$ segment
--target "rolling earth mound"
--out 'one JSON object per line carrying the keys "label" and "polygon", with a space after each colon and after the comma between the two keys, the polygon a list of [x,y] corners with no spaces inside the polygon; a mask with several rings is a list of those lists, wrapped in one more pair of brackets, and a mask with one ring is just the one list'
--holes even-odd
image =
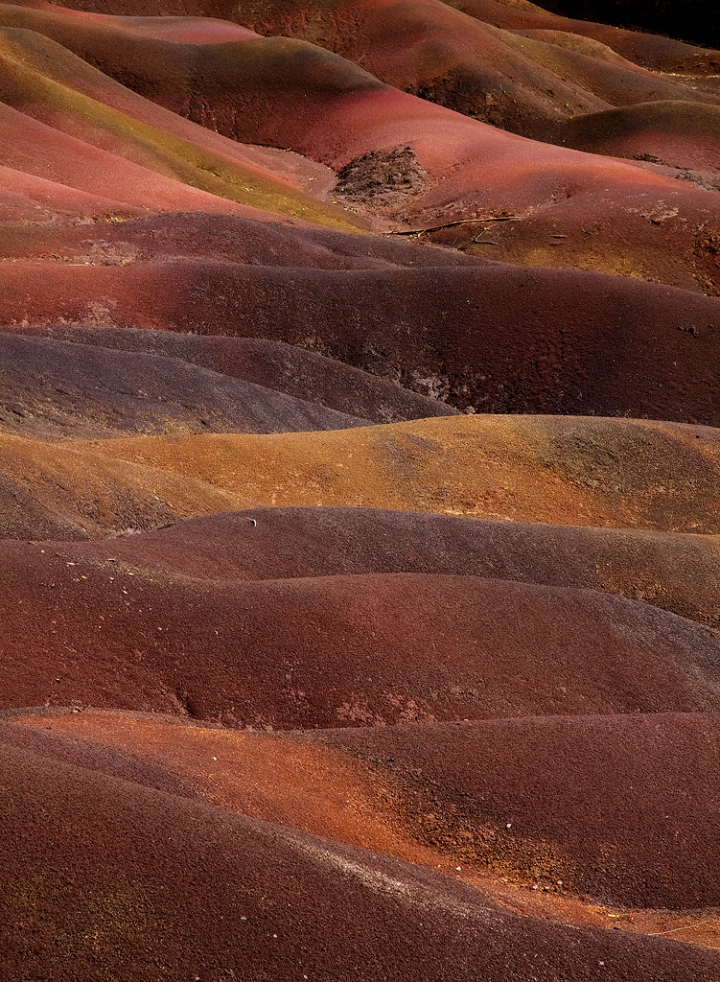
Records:
{"label": "rolling earth mound", "polygon": [[[16,974],[41,965],[45,978],[63,980],[81,973],[110,979],[120,964],[122,973],[148,977],[156,971],[242,973],[249,977],[320,975],[344,980],[357,976],[356,964],[348,964],[347,952],[363,953],[371,972],[392,972],[397,978],[436,978],[449,958],[459,978],[475,978],[479,964],[488,978],[504,979],[539,962],[560,979],[619,978],[629,956],[641,980],[669,971],[709,980],[717,970],[717,955],[661,939],[617,938],[610,933],[527,920],[498,910],[469,887],[402,862],[246,818],[59,762],[14,746],[4,746],[2,770],[10,772],[12,809],[3,814],[4,908],[6,925],[36,911],[44,914],[32,936],[6,929],[2,955],[4,970]],[[379,947],[374,928],[379,917],[391,924],[387,941]],[[16,819],[33,815],[21,837]],[[172,873],[173,891],[159,887]],[[200,915],[204,929],[195,940]]]}
{"label": "rolling earth mound", "polygon": [[343,981],[718,982],[720,934],[716,821],[718,808],[720,444],[720,51],[678,38],[646,34],[625,16],[618,28],[519,0],[244,0],[0,2],[0,976],[16,982]]}
{"label": "rolling earth mound", "polygon": [[[401,268],[363,270],[302,268],[289,273],[286,266],[220,262],[145,261],[137,256],[143,245],[104,231],[98,254],[40,263],[23,258],[0,264],[0,313],[19,332],[49,333],[65,340],[94,338],[106,347],[141,347],[143,334],[132,341],[107,328],[139,328],[224,337],[220,340],[153,340],[148,351],[183,357],[232,375],[233,344],[226,336],[280,341],[401,384],[423,395],[437,398],[462,411],[628,416],[719,426],[717,370],[720,365],[720,301],[656,285],[573,271],[531,270],[481,263],[469,268],[412,268],[414,252],[408,253]],[[366,415],[337,405],[352,415]],[[435,415],[428,407],[421,415]]]}
{"label": "rolling earth mound", "polygon": [[[384,574],[238,583],[198,581],[175,575],[126,569],[121,562],[82,563],[34,546],[32,552],[8,553],[2,600],[8,640],[3,643],[5,678],[2,707],[77,704],[182,714],[241,727],[284,729],[547,714],[682,711],[716,711],[720,697],[718,640],[714,631],[653,607],[600,593],[468,577]],[[90,650],[83,638],[94,638]]]}
{"label": "rolling earth mound", "polygon": [[[632,907],[717,907],[716,861],[705,852],[714,845],[713,825],[717,811],[717,717],[679,716],[629,716],[525,719],[365,730],[326,732],[316,739],[324,745],[341,748],[390,771],[402,789],[399,808],[409,823],[420,824],[420,840],[454,849],[469,862],[518,868],[536,889],[545,883]],[[469,767],[470,761],[483,761],[479,768]]]}
{"label": "rolling earth mound", "polygon": [[[30,497],[38,514],[53,513],[83,530],[82,538],[131,533],[186,518],[253,507],[342,506],[383,508],[525,522],[630,528],[712,535],[718,533],[718,431],[710,428],[612,419],[475,415],[449,417],[317,433],[165,435],[49,443],[39,439],[9,435],[0,437],[0,470],[12,490]],[[39,538],[16,503],[5,495],[2,507],[24,524],[20,537]]]}
{"label": "rolling earth mound", "polygon": [[[720,618],[717,590],[720,577],[720,546],[717,537],[623,530],[486,521],[452,516],[358,508],[315,508],[258,509],[185,521],[154,532],[78,544],[55,542],[45,548],[77,564],[119,562],[126,568],[156,573],[163,571],[208,580],[257,580],[379,573],[434,573],[476,576],[600,590],[646,602],[716,628]],[[8,551],[35,548],[8,543]]]}

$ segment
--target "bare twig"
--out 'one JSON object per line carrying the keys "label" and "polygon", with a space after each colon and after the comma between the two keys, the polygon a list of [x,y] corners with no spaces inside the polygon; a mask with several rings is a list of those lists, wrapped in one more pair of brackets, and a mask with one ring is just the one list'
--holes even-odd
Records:
{"label": "bare twig", "polygon": [[681,931],[693,929],[703,926],[715,920],[715,917],[710,917],[703,920],[666,931],[650,933],[648,936],[653,937],[663,936],[680,932]]}
{"label": "bare twig", "polygon": [[485,217],[472,219],[460,220],[436,226],[409,230],[393,230],[383,233],[387,235],[407,236],[418,235],[426,233],[433,232],[464,225],[492,222],[521,221],[521,216],[498,216],[496,217]]}

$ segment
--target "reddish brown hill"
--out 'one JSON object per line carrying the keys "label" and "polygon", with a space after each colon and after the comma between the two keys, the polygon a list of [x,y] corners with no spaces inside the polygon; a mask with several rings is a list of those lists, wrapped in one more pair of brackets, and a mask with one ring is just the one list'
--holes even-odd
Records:
{"label": "reddish brown hill", "polygon": [[[717,537],[486,521],[450,516],[356,508],[261,509],[182,522],[160,531],[83,544],[51,543],[44,548],[73,562],[114,560],[133,568],[177,573],[203,579],[252,580],[376,573],[429,573],[489,577],[558,586],[581,587],[615,593],[659,607],[715,627],[720,623],[720,542]],[[17,548],[32,552],[32,546],[7,545],[11,556]]]}
{"label": "reddish brown hill", "polygon": [[597,899],[631,906],[684,908],[717,906],[720,887],[717,877],[715,825],[720,798],[717,776],[720,747],[720,726],[717,717],[663,715],[596,718],[551,718],[328,732],[306,738],[343,749],[387,770],[402,789],[398,809],[425,844],[452,851],[470,863],[510,868],[526,882],[586,893]]}
{"label": "reddish brown hill", "polygon": [[[509,216],[518,220],[501,241],[494,241],[496,257],[524,264],[587,268],[708,290],[717,272],[716,253],[698,245],[717,233],[714,201],[672,172],[658,172],[517,138],[388,86],[352,62],[306,42],[283,37],[254,38],[208,45],[180,45],[129,34],[124,43],[91,23],[60,17],[62,39],[83,38],[76,50],[151,99],[235,140],[292,149],[339,171],[347,165],[370,171],[370,194],[343,183],[340,187],[348,208],[360,208],[380,227],[390,220],[403,230],[422,229],[464,249],[485,244],[483,221]],[[210,193],[218,198],[206,208],[239,214],[247,206],[347,228],[353,215],[287,191],[201,145],[144,123],[145,109],[118,110],[118,87],[65,48],[31,31],[10,28],[4,46],[0,89],[6,102],[30,117],[22,125],[34,132],[48,123],[68,140],[82,139],[93,181],[102,180],[98,153],[129,154],[154,175],[155,209],[205,207],[197,196]],[[57,16],[8,6],[13,21],[38,17],[37,27],[56,33]],[[411,153],[410,172],[388,180],[398,154]],[[437,15],[457,17],[470,29],[477,23],[442,4],[430,4]],[[69,146],[54,163],[68,170]],[[169,174],[185,182],[180,188],[165,187]],[[693,96],[689,89],[682,97],[713,102],[713,95]],[[635,94],[645,103],[652,97],[646,86]],[[660,86],[656,97],[667,100],[673,94]],[[592,112],[606,107],[605,103],[586,107]]]}
{"label": "reddish brown hill", "polygon": [[445,978],[476,979],[479,967],[492,982],[505,982],[540,965],[557,979],[625,979],[630,964],[636,980],[711,980],[718,972],[717,955],[661,939],[640,939],[594,930],[569,928],[503,913],[464,885],[391,859],[262,823],[47,759],[34,752],[5,744],[2,749],[3,783],[8,790],[0,810],[4,847],[0,860],[3,876],[1,962],[4,973],[16,979],[152,979],[160,970],[174,977],[211,971],[252,979],[313,977],[320,980],[372,979],[382,974],[401,979],[438,981]]}
{"label": "reddish brown hill", "polygon": [[518,890],[539,891],[534,900],[556,904],[558,897],[577,895],[638,909],[718,907],[716,838],[711,831],[718,805],[718,717],[678,715],[534,718],[284,734],[283,739],[187,724],[169,717],[93,711],[47,710],[7,716],[20,726],[3,726],[2,742],[31,749],[42,756],[187,797],[194,796],[239,813],[457,873],[479,885],[483,873],[508,877]]}
{"label": "reddish brown hill", "polygon": [[44,710],[6,714],[15,726],[2,726],[2,742],[56,760],[186,797],[193,796],[236,812],[437,868],[498,894],[498,873],[514,884],[518,903],[527,897],[551,910],[579,892],[586,894],[585,914],[590,917],[592,898],[648,909],[717,907],[716,837],[711,833],[717,802],[718,719],[714,716],[678,715],[536,718],[367,729],[329,730],[271,736],[204,727],[169,717],[101,711]]}
{"label": "reddish brown hill", "polygon": [[715,73],[720,62],[720,53],[715,50],[708,50],[665,36],[624,29],[600,23],[560,16],[532,3],[518,2],[507,3],[502,0],[451,0],[449,5],[483,21],[508,29],[557,31],[598,40],[625,57],[651,70],[662,72]]}
{"label": "reddish brown hill", "polygon": [[2,982],[221,982],[344,982],[351,979],[432,982],[718,982],[720,934],[717,826],[720,725],[720,197],[718,52],[556,17],[523,0],[306,0],[186,0],[76,0],[93,12],[25,0],[0,6],[0,948]]}
{"label": "reddish brown hill", "polygon": [[122,564],[75,562],[37,545],[32,551],[4,549],[6,564],[2,587],[4,684],[1,707],[75,704],[180,713],[242,727],[292,728],[543,714],[684,711],[716,711],[720,706],[720,657],[716,635],[704,627],[649,606],[591,592],[463,577],[379,575],[245,583],[215,583],[125,569]]}
{"label": "reddish brown hill", "polygon": [[[302,7],[277,0],[258,5],[216,8],[226,18],[251,26],[261,34],[300,38],[326,48],[359,65],[384,82],[488,122],[528,135],[535,135],[539,124],[612,106],[651,101],[660,98],[714,102],[714,97],[685,86],[676,78],[657,78],[627,59],[605,57],[587,43],[560,44],[538,32],[524,39],[492,25],[491,10],[483,18],[481,6],[467,10],[473,17],[436,0],[420,0],[410,8],[392,0],[376,0],[371,4],[359,2],[307,3]],[[4,25],[28,28],[46,34],[131,86],[161,99],[172,98],[167,72],[160,67],[164,58],[180,59],[192,66],[193,59],[175,43],[171,52],[164,39],[192,39],[193,44],[247,39],[240,33],[233,35],[229,25],[223,37],[216,22],[210,21],[205,37],[193,20],[186,34],[153,28],[151,20],[124,19],[93,14],[73,15],[45,4],[21,9],[6,5],[0,12],[0,20]],[[138,58],[143,46],[157,50],[159,42],[165,46],[159,59]],[[686,56],[691,49],[678,45],[671,54]],[[557,18],[538,22],[573,27]],[[712,62],[713,52],[697,52],[706,63]],[[138,63],[147,79],[145,85],[140,79]],[[182,73],[174,72],[176,85]],[[201,86],[208,77],[201,72]],[[192,96],[183,101],[190,106]]]}
{"label": "reddish brown hill", "polygon": [[[662,286],[569,271],[530,270],[487,264],[464,268],[408,268],[413,259],[407,254],[408,267],[389,269],[321,270],[245,264],[143,261],[132,233],[103,229],[102,247],[117,263],[104,266],[102,254],[75,265],[71,252],[66,262],[8,262],[0,265],[0,322],[16,325],[67,322],[85,327],[130,327],[265,338],[297,345],[404,384],[423,394],[441,395],[458,408],[487,412],[519,412],[635,416],[719,425],[717,381],[720,376],[720,302]],[[168,351],[232,375],[232,344],[187,339],[168,343]],[[97,336],[101,343],[139,345],[139,341],[113,342],[105,331]]]}
{"label": "reddish brown hill", "polygon": [[716,107],[697,105],[690,102],[658,102],[652,105],[642,104],[590,114],[565,121],[557,127],[554,136],[557,142],[588,152],[652,161],[658,164],[668,164],[678,169],[679,177],[706,189],[716,191],[720,166],[720,142],[717,135],[720,109]]}

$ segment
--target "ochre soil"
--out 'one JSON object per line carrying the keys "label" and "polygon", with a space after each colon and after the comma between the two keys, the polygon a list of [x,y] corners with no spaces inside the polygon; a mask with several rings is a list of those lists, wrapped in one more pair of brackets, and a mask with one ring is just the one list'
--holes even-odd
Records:
{"label": "ochre soil", "polygon": [[560,17],[523,0],[232,0],[78,0],[70,6],[27,0],[0,6],[0,977],[15,982],[464,982],[717,982],[720,974],[720,891],[717,820],[720,798],[720,52],[666,38]]}

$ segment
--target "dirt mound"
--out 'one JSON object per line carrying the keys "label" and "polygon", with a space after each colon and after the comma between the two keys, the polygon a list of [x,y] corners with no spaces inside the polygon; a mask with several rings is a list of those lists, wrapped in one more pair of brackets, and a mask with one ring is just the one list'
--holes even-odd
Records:
{"label": "dirt mound", "polygon": [[2,590],[4,683],[1,707],[74,704],[176,713],[254,729],[373,725],[433,720],[598,712],[716,711],[720,705],[717,636],[704,627],[649,606],[593,592],[464,577],[381,575],[221,584],[125,568],[118,562],[71,561],[38,544],[31,553],[4,548],[6,563]]}
{"label": "dirt mound", "polygon": [[[632,421],[550,417],[463,416],[338,431],[260,436],[238,434],[143,437],[54,444],[9,436],[0,438],[0,473],[31,496],[41,510],[52,509],[94,536],[156,527],[183,518],[260,506],[352,506],[441,513],[517,521],[712,534],[718,532],[718,433],[708,428]],[[23,535],[36,537],[29,527]]]}
{"label": "dirt mound", "polygon": [[720,108],[690,104],[689,102],[659,102],[652,104],[645,103],[588,115],[564,122],[558,129],[558,142],[589,152],[649,160],[680,169],[680,178],[689,179],[693,175],[682,172],[690,171],[711,172],[714,178],[720,167],[720,142],[717,135],[720,118]]}
{"label": "dirt mound", "polygon": [[[501,0],[452,0],[451,6],[483,21],[511,30],[537,29],[559,31],[597,40],[626,58],[653,71],[664,72],[715,73],[720,62],[720,52],[695,46],[669,37],[615,27],[607,24],[565,17],[532,4],[506,3]],[[705,44],[708,40],[706,33],[702,40]]]}
{"label": "dirt mound", "polygon": [[349,201],[371,202],[376,206],[390,201],[394,203],[408,195],[416,194],[423,189],[426,182],[426,176],[410,146],[394,148],[385,152],[377,151],[371,152],[349,162],[339,171],[336,192]]}
{"label": "dirt mound", "polygon": [[[253,27],[263,35],[280,35],[310,41],[360,65],[382,81],[480,119],[529,135],[537,121],[596,110],[604,104],[626,104],[652,98],[682,98],[683,84],[676,79],[655,80],[655,85],[633,61],[597,59],[597,51],[566,44],[561,51],[555,41],[534,38],[530,44],[520,42],[509,32],[492,27],[492,18],[470,18],[434,0],[414,4],[412,11],[391,0],[367,5],[348,0],[330,5],[311,2],[300,9],[282,0],[248,8],[227,6],[224,16]],[[149,27],[140,35],[134,19],[91,17],[80,18],[33,9],[2,14],[2,22],[43,32],[85,57],[91,52],[92,61],[134,88],[142,84],[121,53],[131,38],[135,46],[163,41],[165,33]],[[168,84],[154,83],[151,90],[168,92]],[[201,37],[192,21],[187,37]],[[704,94],[687,91],[699,101],[710,98]],[[246,39],[228,32],[227,42]],[[176,49],[171,57],[182,57]]]}
{"label": "dirt mound", "polygon": [[264,339],[229,338],[220,336],[206,337],[161,331],[51,325],[36,329],[16,328],[11,333],[52,337],[66,342],[175,359],[276,391],[302,401],[320,405],[344,414],[378,423],[386,423],[440,416],[457,415],[458,411],[446,403],[410,391],[390,381],[295,346]]}
{"label": "dirt mound", "polygon": [[524,719],[308,734],[306,738],[356,754],[387,771],[402,789],[399,810],[421,840],[434,847],[456,849],[459,860],[510,869],[530,884],[585,893],[598,900],[639,907],[716,907],[720,893],[714,829],[720,794],[717,777],[720,748],[720,723],[715,716],[661,715],[649,716]]}
{"label": "dirt mound", "polygon": [[[265,217],[278,214],[346,229],[359,225],[352,217],[326,201],[327,179],[317,201],[306,192],[322,175],[315,164],[304,168],[293,162],[275,165],[274,157],[235,149],[233,142],[217,137],[136,95],[53,41],[32,31],[7,27],[0,32],[0,92],[3,98],[0,131],[5,134],[0,163],[28,175],[49,179],[84,192],[116,199],[127,207],[144,211],[195,211]],[[22,9],[5,7],[16,14]]]}
{"label": "dirt mound", "polygon": [[[460,248],[483,247],[483,222],[503,217],[516,219],[510,234],[495,242],[494,257],[522,264],[585,268],[709,290],[718,273],[715,254],[694,255],[695,230],[704,223],[716,234],[715,208],[695,186],[647,168],[524,140],[393,88],[349,60],[304,41],[285,37],[260,37],[205,45],[176,44],[130,34],[123,40],[110,31],[62,14],[11,6],[4,8],[7,31],[3,99],[24,114],[28,133],[47,124],[71,141],[81,138],[88,172],[97,184],[105,176],[97,154],[129,155],[148,171],[154,210],[211,210],[242,215],[247,207],[344,228],[364,223],[329,203],[280,188],[275,180],[230,160],[227,152],[190,134],[180,137],[166,115],[146,129],[148,98],[236,141],[289,148],[337,171],[355,159],[409,145],[428,181],[425,190],[384,203],[379,214],[365,208],[366,221],[381,229],[392,221],[401,231],[417,230]],[[431,27],[427,45],[418,47],[418,37],[405,51],[412,64],[420,51],[433,52],[437,18],[450,19],[454,37],[479,29],[477,22],[434,0],[425,0]],[[635,87],[636,100],[683,98],[715,105],[713,94],[670,89],[643,76]],[[377,51],[394,18],[412,18],[416,35],[421,13],[390,5],[377,16]],[[142,95],[139,107],[119,86],[37,30],[48,32]],[[540,89],[553,92],[548,113],[534,115],[547,123],[572,112],[570,93],[556,99],[553,84],[542,81]],[[548,44],[553,59],[585,59],[594,72],[623,72],[615,65]],[[504,73],[512,46],[544,43],[510,37],[497,61]],[[348,36],[362,39],[353,7],[342,7],[341,15],[353,27]],[[77,182],[68,164],[73,155],[69,144],[56,163]],[[458,55],[451,47],[441,69],[454,74]],[[598,112],[610,105],[595,96],[582,112]],[[128,173],[123,200],[134,205],[132,174]],[[617,92],[628,90],[624,78],[613,83]],[[32,172],[38,154],[23,166]],[[524,65],[538,66],[518,51]],[[278,23],[290,30],[280,10]],[[35,142],[50,139],[37,131]],[[398,62],[394,45],[390,63]],[[166,185],[171,174],[178,186]]]}
{"label": "dirt mound", "polygon": [[45,710],[10,714],[1,730],[3,744],[31,750],[41,756],[186,797],[195,797],[235,812],[439,869],[493,893],[493,875],[503,874],[515,885],[518,901],[524,891],[550,908],[561,899],[584,893],[587,903],[600,900],[639,909],[716,907],[719,888],[712,823],[717,804],[718,719],[710,716],[660,714],[652,716],[568,717],[343,730],[275,735],[213,729],[168,717],[101,711]]}
{"label": "dirt mound", "polygon": [[78,545],[57,542],[48,547],[69,561],[114,559],[135,568],[176,573],[203,579],[255,580],[377,573],[429,573],[476,576],[600,590],[642,601],[714,627],[719,626],[720,541],[715,537],[486,521],[448,516],[358,508],[272,508],[190,520],[159,531]]}
{"label": "dirt mound", "polygon": [[0,334],[0,357],[4,366],[0,387],[0,431],[49,439],[106,437],[138,433],[203,432],[277,432],[354,427],[368,422],[246,382],[174,359],[43,339]]}
{"label": "dirt mound", "polygon": [[[30,224],[11,225],[4,229],[0,250],[3,260],[43,262],[52,267],[54,261],[76,265],[123,266],[153,262],[215,262],[225,265],[327,270],[384,270],[458,267],[476,269],[488,264],[476,258],[402,237],[344,233],[300,223],[271,222],[244,217],[203,212],[162,214],[92,226],[38,228]],[[288,152],[279,156],[281,162],[294,156]]]}
{"label": "dirt mound", "polygon": [[[161,966],[172,977],[212,972],[254,979],[307,976],[322,980],[368,979],[390,974],[399,979],[440,980],[451,963],[456,979],[475,979],[479,967],[492,982],[503,982],[541,962],[557,979],[623,979],[628,962],[640,982],[672,972],[675,979],[711,980],[718,972],[718,955],[661,939],[633,938],[594,930],[569,928],[501,912],[471,888],[401,862],[284,829],[51,760],[7,744],[2,749],[3,779],[8,790],[0,815],[4,848],[0,860],[4,880],[1,961],[4,973],[16,978],[42,977],[50,982],[81,978],[151,979]],[[23,926],[33,916],[31,935]]]}
{"label": "dirt mound", "polygon": [[[103,230],[98,248],[121,258],[114,264],[103,264],[102,256],[82,262],[7,262],[0,264],[0,322],[15,327],[56,323],[91,328],[124,327],[261,338],[286,342],[404,385],[425,396],[439,396],[458,409],[480,412],[547,413],[644,417],[720,425],[718,386],[720,375],[720,301],[661,286],[586,273],[485,264],[459,268],[415,267],[409,251],[406,267],[336,270],[214,262],[143,261],[132,258],[144,245]],[[699,277],[704,255],[714,262],[715,241],[708,226],[694,241]],[[224,365],[231,361],[232,346],[217,343]],[[183,350],[209,346],[207,342],[188,338]],[[513,232],[493,231],[493,238],[512,240]],[[332,406],[355,415],[365,415],[345,404]],[[219,362],[207,360],[204,366],[217,369]],[[514,223],[494,223],[495,230]],[[234,248],[234,236],[225,247]]]}

